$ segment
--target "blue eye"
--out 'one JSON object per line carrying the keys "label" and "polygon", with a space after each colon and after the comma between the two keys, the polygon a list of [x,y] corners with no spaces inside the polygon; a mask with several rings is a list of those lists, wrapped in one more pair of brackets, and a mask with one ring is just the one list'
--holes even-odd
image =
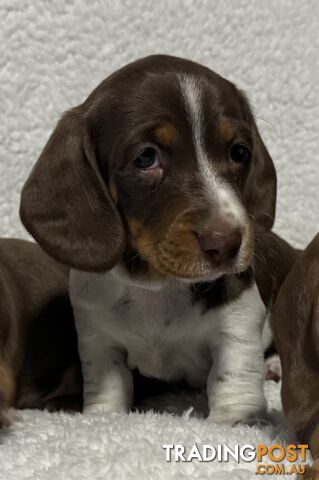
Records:
{"label": "blue eye", "polygon": [[158,162],[157,153],[155,149],[151,147],[150,147],[146,149],[134,160],[134,164],[139,168],[144,170],[145,169],[149,169],[155,166]]}

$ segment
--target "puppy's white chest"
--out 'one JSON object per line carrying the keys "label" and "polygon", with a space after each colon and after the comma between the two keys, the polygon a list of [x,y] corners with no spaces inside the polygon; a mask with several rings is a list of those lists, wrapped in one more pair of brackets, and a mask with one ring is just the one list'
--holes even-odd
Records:
{"label": "puppy's white chest", "polygon": [[[75,312],[78,332],[81,337],[95,333],[94,342],[104,342],[107,347],[113,345],[123,350],[126,355],[126,363],[130,369],[138,368],[143,375],[169,381],[184,379],[193,386],[205,386],[211,363],[209,345],[216,334],[219,314],[203,314],[201,305],[193,304],[191,292],[186,288],[176,290],[170,287],[157,291],[152,291],[137,287],[124,285],[107,276],[104,277],[103,295],[101,295],[101,276],[90,276],[90,281],[86,282],[87,277],[77,273],[76,289],[71,287],[72,302]],[[85,317],[90,318],[90,325]]]}
{"label": "puppy's white chest", "polygon": [[211,360],[208,347],[207,335],[213,335],[213,328],[212,321],[209,326],[198,305],[192,305],[190,292],[181,292],[177,295],[168,291],[155,292],[143,291],[132,297],[131,301],[126,303],[125,308],[120,305],[114,305],[112,309],[115,316],[114,321],[118,321],[120,317],[124,320],[126,326],[124,335],[116,340],[122,343],[127,351],[127,364],[131,369],[138,368],[143,375],[169,381],[183,379],[194,385],[204,385],[211,365]]}

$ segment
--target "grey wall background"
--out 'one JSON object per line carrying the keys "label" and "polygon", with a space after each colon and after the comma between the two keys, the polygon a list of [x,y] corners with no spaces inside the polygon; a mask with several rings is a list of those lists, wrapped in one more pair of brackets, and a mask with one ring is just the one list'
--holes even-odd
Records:
{"label": "grey wall background", "polygon": [[187,57],[205,64],[236,83],[248,93],[255,111],[263,137],[275,161],[279,179],[278,210],[275,230],[299,246],[305,245],[319,229],[319,2],[315,0],[304,2],[281,0],[248,1],[244,0],[230,1],[187,0],[181,1],[122,0],[116,1],[84,0],[46,1],[0,0],[0,236],[26,236],[18,217],[19,191],[45,143],[60,114],[65,110],[81,102],[104,77],[122,65],[138,57],[153,53],[168,53]]}

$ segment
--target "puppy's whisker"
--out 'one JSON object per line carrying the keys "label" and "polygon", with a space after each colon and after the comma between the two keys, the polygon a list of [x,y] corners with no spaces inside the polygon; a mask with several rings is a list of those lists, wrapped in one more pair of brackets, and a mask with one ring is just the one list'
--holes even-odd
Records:
{"label": "puppy's whisker", "polygon": [[272,219],[274,217],[272,215],[267,212],[261,211],[260,213],[263,215],[268,217]]}
{"label": "puppy's whisker", "polygon": [[267,262],[266,258],[263,256],[258,255],[255,251],[253,256],[262,262],[266,264]]}
{"label": "puppy's whisker", "polygon": [[270,122],[271,121],[264,119],[266,118],[260,117],[256,115],[255,117],[259,120],[260,120],[272,126],[274,125]]}

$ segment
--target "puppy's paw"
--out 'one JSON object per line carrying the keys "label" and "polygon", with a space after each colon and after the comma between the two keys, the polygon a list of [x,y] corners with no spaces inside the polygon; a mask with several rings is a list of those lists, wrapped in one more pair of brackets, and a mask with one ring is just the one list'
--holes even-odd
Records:
{"label": "puppy's paw", "polygon": [[0,410],[0,428],[6,428],[10,426],[15,422],[21,420],[21,418],[19,414],[13,409],[9,407],[1,407]]}
{"label": "puppy's paw", "polygon": [[208,418],[213,422],[218,423],[223,423],[228,424],[233,426],[240,423],[249,425],[253,425],[258,423],[263,424],[268,423],[267,416],[267,411],[266,404],[261,402],[259,406],[245,405],[236,404],[238,405],[219,406],[211,411]]}
{"label": "puppy's paw", "polygon": [[85,405],[83,411],[84,414],[101,414],[120,413],[126,413],[129,409],[125,408],[119,404],[109,403],[95,403],[93,404]]}
{"label": "puppy's paw", "polygon": [[278,383],[281,380],[282,374],[281,364],[280,359],[278,354],[274,354],[276,355],[272,355],[266,359],[265,364],[265,380],[272,380]]}
{"label": "puppy's paw", "polygon": [[208,417],[210,421],[221,424],[222,423],[234,426],[238,424],[245,424],[251,426],[258,424],[267,424],[266,416],[265,412],[262,412],[254,414],[246,415],[236,414],[236,412],[232,412],[220,414],[211,413]]}
{"label": "puppy's paw", "polygon": [[209,417],[208,415],[208,420],[215,423],[222,424],[234,425],[234,424],[238,423],[238,418],[236,417],[238,416],[233,413],[225,411],[220,411],[216,412],[210,412]]}

